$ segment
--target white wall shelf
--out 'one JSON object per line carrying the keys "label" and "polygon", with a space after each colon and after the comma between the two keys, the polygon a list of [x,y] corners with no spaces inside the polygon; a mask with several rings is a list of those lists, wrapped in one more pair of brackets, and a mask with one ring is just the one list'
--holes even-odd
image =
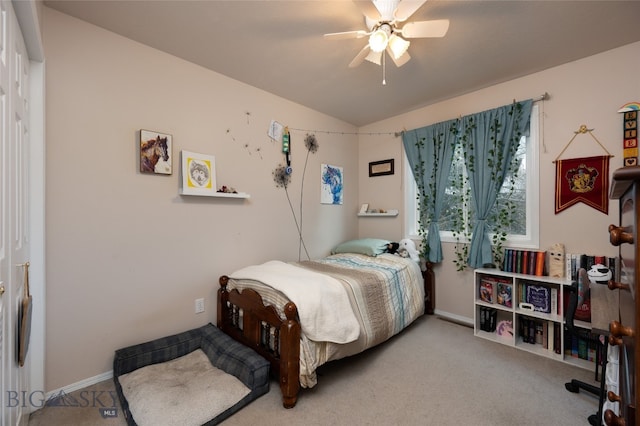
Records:
{"label": "white wall shelf", "polygon": [[224,193],[220,192],[210,193],[186,193],[180,190],[180,194],[183,195],[198,196],[202,196],[220,198],[246,199],[250,198],[250,194],[246,193]]}
{"label": "white wall shelf", "polygon": [[394,217],[398,215],[398,210],[388,210],[387,212],[383,213],[358,213],[359,218],[360,217]]}

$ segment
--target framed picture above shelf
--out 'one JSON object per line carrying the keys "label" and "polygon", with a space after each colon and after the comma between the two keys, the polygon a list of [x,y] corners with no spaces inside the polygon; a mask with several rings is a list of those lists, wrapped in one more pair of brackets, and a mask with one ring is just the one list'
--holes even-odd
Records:
{"label": "framed picture above shelf", "polygon": [[389,160],[384,160],[372,162],[369,163],[369,177],[372,177],[388,175],[394,175],[394,159],[387,159]]}

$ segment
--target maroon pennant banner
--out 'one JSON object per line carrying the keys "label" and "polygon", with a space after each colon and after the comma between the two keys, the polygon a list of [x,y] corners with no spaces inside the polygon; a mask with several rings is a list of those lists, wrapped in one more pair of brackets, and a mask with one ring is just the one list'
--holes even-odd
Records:
{"label": "maroon pennant banner", "polygon": [[560,160],[556,160],[555,215],[579,202],[581,202],[608,215],[609,169],[610,155]]}

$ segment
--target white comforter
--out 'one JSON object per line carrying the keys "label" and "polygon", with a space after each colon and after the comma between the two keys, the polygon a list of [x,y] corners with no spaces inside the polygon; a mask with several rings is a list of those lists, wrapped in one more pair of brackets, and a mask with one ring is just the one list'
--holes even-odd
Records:
{"label": "white comforter", "polygon": [[[351,306],[348,295],[343,285],[337,280],[329,276],[279,261],[270,261],[260,265],[254,265],[246,267],[232,273],[230,277],[236,279],[247,279],[262,282],[283,293],[297,306],[302,331],[312,340],[317,341],[324,341],[343,344],[355,341],[360,334],[360,326]],[[320,299],[324,303],[316,303]]]}

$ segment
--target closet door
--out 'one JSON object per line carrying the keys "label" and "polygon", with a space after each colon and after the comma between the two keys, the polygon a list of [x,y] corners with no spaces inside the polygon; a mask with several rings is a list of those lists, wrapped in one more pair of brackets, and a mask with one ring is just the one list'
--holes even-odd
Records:
{"label": "closet door", "polygon": [[[7,341],[7,328],[8,324],[7,307],[9,295],[6,290],[10,287],[10,258],[11,252],[10,219],[11,215],[9,211],[10,193],[9,178],[10,172],[9,168],[10,148],[10,109],[11,101],[10,86],[9,46],[8,33],[9,29],[8,20],[11,15],[11,4],[3,1],[0,4],[0,152],[0,359],[0,375],[2,395],[6,395],[10,388],[11,384],[6,373],[9,345]],[[5,413],[5,404],[0,404],[0,424],[7,425]]]}
{"label": "closet door", "polygon": [[25,279],[25,264],[28,260],[29,250],[28,212],[29,188],[28,176],[29,130],[28,110],[29,62],[23,38],[11,2],[6,0],[0,0],[0,225],[0,358],[0,372],[2,399],[0,406],[0,425],[26,424],[31,405],[29,388],[29,367],[28,358],[23,367],[19,367],[17,359],[17,334],[19,306],[22,302]]}

